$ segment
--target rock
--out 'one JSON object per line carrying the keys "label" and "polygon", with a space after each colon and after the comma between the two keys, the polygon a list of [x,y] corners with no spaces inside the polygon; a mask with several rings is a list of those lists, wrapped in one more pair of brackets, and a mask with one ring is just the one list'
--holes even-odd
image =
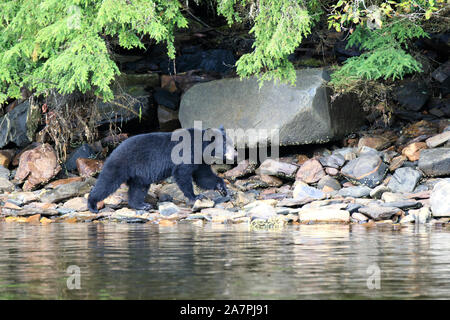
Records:
{"label": "rock", "polygon": [[355,186],[353,187],[349,187],[343,188],[338,191],[338,194],[343,197],[347,197],[360,198],[369,196],[372,189],[366,186]]}
{"label": "rock", "polygon": [[404,195],[396,193],[388,192],[384,192],[381,197],[382,200],[386,202],[390,202],[405,201],[406,199]]}
{"label": "rock", "polygon": [[[192,70],[200,69],[205,71],[214,72],[225,74],[229,73],[233,68],[236,61],[231,50],[223,49],[213,49],[204,51],[199,50],[193,53],[187,53],[177,57],[175,61],[176,73],[180,73]],[[172,61],[164,60],[160,65],[161,70],[166,73],[173,74],[174,73],[174,65]]]}
{"label": "rock", "polygon": [[341,169],[341,173],[350,181],[353,183],[365,185],[371,188],[373,188],[378,185],[382,182],[387,172],[387,167],[379,156],[375,155],[364,155],[349,162]]}
{"label": "rock", "polygon": [[259,203],[248,211],[248,215],[253,219],[261,219],[266,220],[277,215],[276,211],[274,207],[268,204],[263,203]]}
{"label": "rock", "polygon": [[428,88],[426,87],[424,83],[417,81],[409,81],[399,86],[394,92],[394,96],[397,101],[403,106],[407,109],[413,111],[420,111],[427,101],[430,95]]}
{"label": "rock", "polygon": [[349,211],[330,208],[323,207],[321,208],[314,208],[300,209],[298,213],[299,217],[299,221],[302,223],[317,222],[340,223],[350,223],[350,215]]}
{"label": "rock", "polygon": [[311,202],[316,200],[316,199],[309,197],[305,197],[307,198],[285,198],[278,202],[277,206],[280,207],[300,207]]}
{"label": "rock", "polygon": [[322,166],[327,167],[338,169],[339,169],[344,165],[346,160],[345,159],[341,154],[331,154],[333,155],[322,157],[320,157],[319,160]]}
{"label": "rock", "polygon": [[447,80],[450,76],[450,61],[447,61],[447,62],[438,67],[437,69],[433,71],[431,75],[433,79],[434,79],[442,83]]}
{"label": "rock", "polygon": [[375,149],[371,148],[367,146],[363,146],[360,148],[358,148],[358,155],[361,156],[381,156],[382,154],[383,153],[379,152]]}
{"label": "rock", "polygon": [[412,215],[408,215],[404,216],[400,221],[400,224],[406,224],[410,223],[415,222],[415,217]]}
{"label": "rock", "polygon": [[201,210],[206,208],[210,208],[214,207],[215,204],[213,200],[207,199],[197,199],[194,203],[193,208],[192,206],[192,211],[195,212],[201,211]]}
{"label": "rock", "polygon": [[445,143],[450,140],[450,131],[446,131],[442,133],[429,138],[426,140],[426,144],[428,147],[429,148],[434,148],[439,146]]}
{"label": "rock", "polygon": [[224,209],[218,208],[206,208],[208,209],[203,209],[201,212],[202,214],[207,215],[211,217],[211,222],[216,223],[225,223],[230,220],[234,218],[234,213],[230,211]]}
{"label": "rock", "polygon": [[358,212],[355,212],[350,216],[354,219],[360,222],[365,222],[369,220],[369,218],[363,214]]}
{"label": "rock", "polygon": [[416,223],[423,224],[428,223],[431,218],[431,213],[429,208],[427,207],[422,207],[421,209],[415,210],[409,210],[409,215],[411,215]]}
{"label": "rock", "polygon": [[382,150],[390,146],[391,145],[391,141],[387,138],[382,136],[376,135],[374,136],[366,136],[361,138],[358,143],[358,149],[364,147],[362,146],[366,146],[377,150]]}
{"label": "rock", "polygon": [[369,206],[360,208],[358,211],[368,216],[374,220],[376,220],[376,221],[389,219],[394,215],[402,211],[398,208],[394,207],[383,207],[371,205]]}
{"label": "rock", "polygon": [[415,161],[419,160],[420,154],[422,150],[427,148],[427,144],[423,142],[417,142],[410,144],[407,146],[402,150],[402,154],[407,157],[409,161]]}
{"label": "rock", "polygon": [[252,190],[260,188],[266,188],[270,186],[264,181],[260,179],[260,176],[256,175],[255,175],[246,179],[238,180],[233,184],[239,189],[239,190],[244,191]]}
{"label": "rock", "polygon": [[436,184],[433,189],[430,196],[430,201],[432,213],[433,217],[450,217],[450,179],[444,179]]}
{"label": "rock", "polygon": [[345,148],[341,148],[334,151],[333,150],[333,155],[339,155],[343,156],[346,161],[348,161],[353,160],[357,158],[357,149],[352,147],[347,147]]}
{"label": "rock", "polygon": [[239,191],[238,191],[236,195],[235,202],[236,205],[240,207],[242,207],[254,201],[255,201],[255,195],[251,193],[246,193]]}
{"label": "rock", "polygon": [[0,177],[0,192],[4,193],[5,192],[13,192],[15,189],[15,187],[13,183],[12,183],[7,179]]}
{"label": "rock", "polygon": [[223,177],[231,180],[235,180],[236,178],[240,178],[254,173],[257,165],[254,163],[250,163],[249,160],[244,160],[240,162],[239,162],[237,166],[232,169],[225,172]]}
{"label": "rock", "polygon": [[328,175],[333,176],[337,176],[339,174],[339,170],[334,168],[327,167],[326,169],[325,167],[325,171]]}
{"label": "rock", "polygon": [[78,171],[78,172],[81,177],[86,177],[93,176],[100,172],[101,171],[103,167],[104,162],[105,161],[93,159],[79,158],[76,160],[76,164]]}
{"label": "rock", "polygon": [[57,186],[66,184],[78,181],[82,181],[84,179],[80,177],[70,177],[72,178],[60,179],[56,180],[46,185],[45,188],[47,188],[52,189],[57,187]]}
{"label": "rock", "polygon": [[311,198],[316,200],[323,199],[326,197],[325,193],[322,191],[313,187],[307,186],[309,185],[301,184],[300,183],[295,185],[293,192],[293,198],[299,200]]}
{"label": "rock", "polygon": [[179,107],[180,98],[179,94],[175,92],[171,92],[160,88],[156,88],[154,93],[153,96],[157,104],[169,108],[170,110],[177,111]]}
{"label": "rock", "polygon": [[390,161],[389,170],[389,171],[393,172],[394,171],[402,166],[407,159],[407,157],[403,155],[395,157]]}
{"label": "rock", "polygon": [[63,208],[64,208],[76,211],[86,211],[88,210],[87,203],[87,199],[83,197],[75,197],[77,198],[73,198],[64,203]]}
{"label": "rock", "polygon": [[299,168],[295,165],[284,162],[279,161],[272,159],[265,159],[256,172],[267,175],[271,175],[287,179],[295,179],[295,174]]}
{"label": "rock", "polygon": [[157,109],[157,114],[159,125],[159,130],[165,132],[170,132],[181,127],[178,117],[178,111],[175,111],[161,105],[159,105]]}
{"label": "rock", "polygon": [[332,189],[333,190],[337,190],[341,189],[341,185],[340,185],[339,181],[327,175],[320,179],[317,185],[317,188],[323,190],[324,187],[328,187]]}
{"label": "rock", "polygon": [[415,188],[422,175],[419,171],[408,167],[404,167],[406,168],[401,168],[397,169],[387,185],[390,190],[394,192],[402,192],[407,193],[412,192]]}
{"label": "rock", "polygon": [[10,171],[6,168],[2,166],[0,166],[0,178],[5,178],[3,179],[9,180],[10,176]]}
{"label": "rock", "polygon": [[274,176],[267,175],[263,174],[262,174],[258,176],[260,180],[266,184],[270,187],[279,187],[283,185],[283,181],[280,179]]}
{"label": "rock", "polygon": [[437,148],[431,149],[422,150],[419,160],[418,167],[425,175],[430,176],[443,176],[450,175],[450,148]]}
{"label": "rock", "polygon": [[[218,127],[222,125],[228,129],[265,128],[269,133],[273,129],[279,130],[279,139],[280,145],[292,145],[318,143],[322,143],[339,138],[359,127],[364,121],[364,117],[356,99],[350,96],[342,96],[332,103],[325,85],[330,76],[324,69],[305,69],[297,71],[297,79],[295,87],[289,85],[271,82],[266,82],[260,89],[256,77],[248,79],[230,78],[195,85],[184,94],[181,100],[179,116],[183,128],[193,127],[193,122],[202,120],[204,127]],[[240,145],[248,140],[248,134],[237,138],[235,142]],[[266,138],[259,136],[258,142],[266,142]],[[273,110],[277,110],[277,117],[273,117]]]}
{"label": "rock", "polygon": [[390,188],[384,185],[380,185],[371,190],[370,194],[370,198],[371,197],[375,199],[381,199],[383,193],[391,191]]}
{"label": "rock", "polygon": [[95,153],[89,145],[85,143],[74,151],[71,154],[68,158],[68,159],[65,163],[65,169],[69,171],[73,171],[77,169],[77,165],[76,162],[78,158],[91,158],[95,157]]}
{"label": "rock", "polygon": [[314,159],[311,159],[307,161],[298,169],[296,176],[296,180],[298,180],[302,181],[306,183],[313,183],[317,182],[322,178],[325,176],[325,172],[322,167],[322,166],[319,161]]}
{"label": "rock", "polygon": [[180,209],[178,206],[171,202],[161,202],[160,204],[159,202],[158,209],[159,213],[163,216],[169,216],[180,211]]}
{"label": "rock", "polygon": [[52,189],[45,189],[41,191],[38,195],[39,201],[46,203],[52,203],[59,202],[66,199],[79,196],[82,196],[90,191],[90,190],[95,183],[96,179],[89,177],[84,180],[80,181],[75,181],[68,183],[59,185]]}
{"label": "rock", "polygon": [[56,154],[52,147],[48,144],[43,144],[33,149],[25,152],[21,155],[18,168],[15,175],[15,179],[18,181],[25,181],[23,188],[24,191],[29,191],[40,184],[45,183],[58,174],[61,169],[60,165],[58,163]]}
{"label": "rock", "polygon": [[10,164],[15,153],[14,150],[0,150],[0,166],[2,166],[6,168],[8,168],[9,164]]}
{"label": "rock", "polygon": [[184,203],[188,200],[184,195],[182,191],[179,188],[176,183],[170,183],[162,186],[160,190],[158,190],[157,194],[159,198],[159,201],[164,202],[174,202],[178,204],[180,203]]}
{"label": "rock", "polygon": [[378,204],[382,207],[394,207],[402,209],[418,208],[422,207],[422,203],[418,201],[410,200],[400,200],[396,201],[393,201],[381,203]]}
{"label": "rock", "polygon": [[11,142],[19,147],[23,147],[32,142],[33,140],[34,134],[38,126],[41,119],[40,114],[40,109],[38,105],[31,105],[27,100],[14,108],[0,119],[0,148],[2,148],[6,145]]}

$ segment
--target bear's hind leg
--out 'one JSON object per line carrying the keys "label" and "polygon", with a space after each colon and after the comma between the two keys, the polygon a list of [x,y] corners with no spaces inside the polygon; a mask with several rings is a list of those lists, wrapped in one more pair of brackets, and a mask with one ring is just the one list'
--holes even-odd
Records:
{"label": "bear's hind leg", "polygon": [[145,202],[145,198],[149,189],[150,185],[146,185],[138,182],[134,180],[130,179],[127,183],[129,188],[128,193],[128,203],[131,208],[138,210],[148,210],[153,209],[151,205]]}

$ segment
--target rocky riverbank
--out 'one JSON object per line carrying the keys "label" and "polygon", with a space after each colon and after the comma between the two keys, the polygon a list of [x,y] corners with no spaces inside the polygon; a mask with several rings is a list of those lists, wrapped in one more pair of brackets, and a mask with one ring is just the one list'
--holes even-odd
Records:
{"label": "rocky riverbank", "polygon": [[[123,184],[120,189],[101,203],[102,208],[99,214],[92,214],[87,209],[86,201],[88,193],[95,182],[95,176],[101,169],[103,161],[80,157],[82,149],[74,161],[78,174],[64,179],[57,179],[61,170],[52,147],[47,144],[36,145],[15,155],[5,150],[1,151],[0,182],[1,220],[7,222],[37,223],[44,224],[63,222],[114,222],[158,224],[162,226],[170,226],[179,223],[193,223],[199,226],[209,223],[243,223],[254,229],[278,229],[287,224],[335,223],[344,224],[355,223],[370,226],[379,225],[390,225],[394,228],[404,225],[429,223],[439,225],[447,225],[450,220],[450,127],[448,119],[432,122],[422,120],[408,125],[398,130],[370,130],[358,133],[359,138],[351,136],[336,144],[314,148],[307,154],[293,154],[276,159],[268,159],[259,165],[243,161],[236,166],[224,165],[215,165],[215,169],[226,181],[231,193],[231,197],[224,197],[213,191],[195,190],[205,194],[207,199],[199,200],[191,207],[186,205],[186,199],[171,178],[150,187],[147,200],[156,208],[150,211],[138,211],[127,208],[127,186]],[[4,164],[18,167],[10,172]]]}

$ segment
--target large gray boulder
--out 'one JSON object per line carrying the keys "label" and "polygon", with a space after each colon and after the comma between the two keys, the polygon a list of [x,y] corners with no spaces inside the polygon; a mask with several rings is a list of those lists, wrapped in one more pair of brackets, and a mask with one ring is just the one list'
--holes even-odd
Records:
{"label": "large gray boulder", "polygon": [[0,149],[10,142],[14,143],[17,147],[23,147],[29,144],[33,141],[34,135],[39,123],[41,117],[39,106],[35,105],[30,105],[29,101],[25,101],[17,106],[12,110],[2,117],[0,119]]}
{"label": "large gray boulder", "polygon": [[223,126],[228,129],[279,129],[280,145],[290,145],[322,143],[337,139],[359,127],[364,121],[364,116],[359,105],[354,97],[347,95],[336,98],[332,103],[330,97],[330,91],[325,85],[329,78],[328,74],[323,68],[298,70],[296,86],[265,81],[260,89],[256,77],[248,79],[228,78],[194,85],[182,96],[179,114],[180,121],[183,128],[193,127],[195,121],[202,121],[203,128]]}

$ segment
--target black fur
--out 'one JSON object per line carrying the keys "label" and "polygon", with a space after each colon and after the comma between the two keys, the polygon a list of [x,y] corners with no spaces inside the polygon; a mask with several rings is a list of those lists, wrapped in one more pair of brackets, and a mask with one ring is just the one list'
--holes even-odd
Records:
{"label": "black fur", "polygon": [[[228,194],[225,182],[219,177],[215,175],[208,164],[193,164],[193,151],[191,157],[191,164],[174,164],[171,159],[172,149],[179,141],[171,141],[171,133],[161,133],[139,134],[122,142],[111,154],[106,161],[94,187],[89,194],[88,207],[91,212],[98,212],[97,203],[107,197],[118,189],[121,184],[125,182],[129,188],[128,194],[129,198],[128,202],[129,206],[135,209],[149,210],[152,206],[144,201],[151,183],[157,182],[173,176],[178,186],[187,198],[191,201],[204,197],[200,195],[196,196],[193,190],[193,180],[200,188],[217,190],[224,194]],[[211,142],[203,142],[203,149]],[[193,129],[188,129],[192,136],[193,138]],[[192,138],[191,145],[191,150],[194,150]]]}

